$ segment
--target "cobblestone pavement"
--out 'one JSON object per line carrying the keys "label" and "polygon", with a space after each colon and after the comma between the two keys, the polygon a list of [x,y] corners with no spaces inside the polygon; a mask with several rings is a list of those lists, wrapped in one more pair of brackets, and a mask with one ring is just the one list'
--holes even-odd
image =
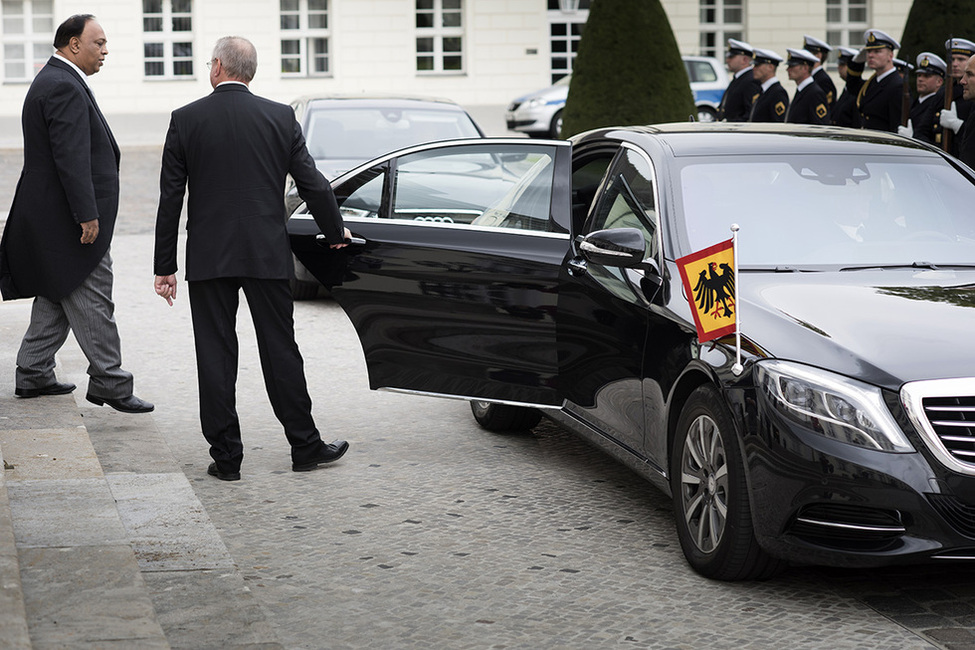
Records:
{"label": "cobblestone pavement", "polygon": [[[159,149],[127,149],[123,157],[123,205],[114,246],[117,316],[123,340],[124,365],[136,374],[136,393],[158,405],[152,416],[282,645],[288,648],[599,648],[975,648],[975,567],[946,565],[863,571],[795,567],[768,583],[723,584],[701,579],[686,566],[677,543],[669,501],[634,474],[553,424],[543,424],[531,435],[494,435],[478,429],[465,403],[369,391],[360,347],[351,325],[334,301],[297,303],[295,318],[317,419],[326,439],[345,437],[353,446],[343,461],[308,474],[291,473],[287,445],[265,397],[250,321],[242,308],[239,329],[241,353],[238,399],[246,452],[240,483],[225,483],[205,477],[209,459],[198,427],[191,327],[185,290],[171,309],[151,292],[151,238]],[[60,379],[85,385],[85,360],[72,342],[60,354]],[[8,152],[0,152],[0,190],[11,188]],[[12,391],[12,369],[0,370],[0,390]]]}

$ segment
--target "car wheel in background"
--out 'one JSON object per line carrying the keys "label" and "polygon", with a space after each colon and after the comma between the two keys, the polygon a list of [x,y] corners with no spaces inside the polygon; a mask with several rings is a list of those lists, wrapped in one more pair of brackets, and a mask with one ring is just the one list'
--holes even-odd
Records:
{"label": "car wheel in background", "polygon": [[478,424],[487,430],[495,432],[516,431],[525,431],[534,428],[541,420],[541,412],[533,408],[513,406],[485,401],[473,400],[470,404],[473,415]]}
{"label": "car wheel in background", "polygon": [[706,577],[719,580],[749,580],[770,578],[782,568],[783,563],[767,554],[758,544],[755,538],[742,461],[731,416],[714,387],[705,383],[691,394],[680,415],[671,460],[671,480],[678,537],[685,556],[694,570]]}
{"label": "car wheel in background", "polygon": [[554,114],[551,121],[549,130],[548,137],[553,139],[557,139],[561,138],[562,126],[562,110],[560,110]]}
{"label": "car wheel in background", "polygon": [[717,122],[717,114],[715,110],[709,107],[703,106],[698,106],[698,122]]}

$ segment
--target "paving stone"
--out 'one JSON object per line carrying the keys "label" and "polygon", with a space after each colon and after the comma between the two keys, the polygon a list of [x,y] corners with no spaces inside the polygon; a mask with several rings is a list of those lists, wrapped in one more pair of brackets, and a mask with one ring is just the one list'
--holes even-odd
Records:
{"label": "paving stone", "polygon": [[119,519],[114,500],[105,480],[101,479],[78,479],[7,481],[7,488],[11,506],[15,535],[18,547],[57,547],[90,546],[102,544],[126,544],[128,539]]}
{"label": "paving stone", "polygon": [[4,450],[4,458],[14,468],[8,471],[7,478],[12,481],[54,479],[74,479],[99,478],[103,476],[102,468],[84,427],[54,429],[16,429],[0,430],[0,442]]}
{"label": "paving stone", "polygon": [[124,544],[117,546],[106,545],[51,548],[20,547],[19,557],[31,638],[34,648],[75,647],[98,647],[105,643],[114,643],[117,647],[164,648],[169,647],[155,617],[155,613],[130,548]]}

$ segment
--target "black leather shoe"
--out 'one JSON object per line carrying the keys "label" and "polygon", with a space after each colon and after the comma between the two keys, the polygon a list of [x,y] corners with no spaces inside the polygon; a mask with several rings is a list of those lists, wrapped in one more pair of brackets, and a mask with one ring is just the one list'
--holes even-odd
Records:
{"label": "black leather shoe", "polygon": [[143,400],[133,395],[118,399],[97,397],[89,393],[86,396],[87,401],[100,406],[106,404],[116,410],[125,413],[146,413],[154,410],[154,405]]}
{"label": "black leather shoe", "polygon": [[207,470],[208,475],[213,476],[223,481],[236,481],[240,480],[241,476],[239,472],[223,472],[219,470],[215,462],[210,464]]}
{"label": "black leather shoe", "polygon": [[39,388],[15,388],[15,396],[22,398],[32,398],[41,396],[58,395],[68,394],[75,390],[76,386],[71,383],[57,383],[57,382],[48,386]]}
{"label": "black leather shoe", "polygon": [[306,462],[299,464],[293,464],[292,471],[299,472],[310,471],[315,469],[321,464],[329,463],[337,460],[345,454],[349,447],[349,443],[343,440],[337,440],[332,443],[324,444],[318,456]]}

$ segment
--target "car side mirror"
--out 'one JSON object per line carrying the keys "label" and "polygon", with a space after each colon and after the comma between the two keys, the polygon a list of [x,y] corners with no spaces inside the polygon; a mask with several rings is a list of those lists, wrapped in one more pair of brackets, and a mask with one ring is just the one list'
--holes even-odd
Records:
{"label": "car side mirror", "polygon": [[577,237],[578,250],[588,262],[610,267],[631,268],[637,268],[641,266],[646,256],[646,243],[643,233],[635,228],[617,228],[595,231],[585,236]]}

